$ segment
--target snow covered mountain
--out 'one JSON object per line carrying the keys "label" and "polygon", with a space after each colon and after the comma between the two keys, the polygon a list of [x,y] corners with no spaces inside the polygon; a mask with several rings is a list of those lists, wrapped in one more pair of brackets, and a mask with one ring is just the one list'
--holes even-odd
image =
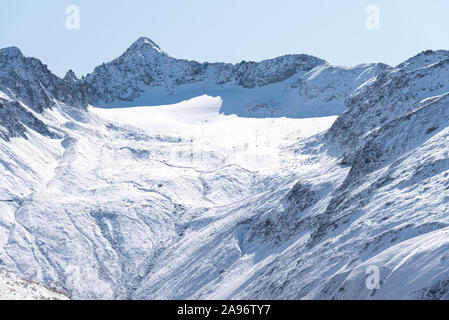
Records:
{"label": "snow covered mountain", "polygon": [[203,83],[209,85],[223,86],[227,84],[237,85],[246,88],[256,88],[285,80],[296,73],[309,71],[318,65],[325,63],[323,60],[305,55],[290,55],[260,62],[243,62],[236,65],[221,63],[203,63],[173,58],[166,54],[154,42],[147,38],[140,38],[121,56],[113,61],[95,68],[94,72],[86,77],[85,81],[94,88],[94,103],[103,102],[109,103],[119,101],[134,101],[150,88],[155,87],[161,87],[165,95],[173,93],[177,87],[189,84]]}
{"label": "snow covered mountain", "polygon": [[[292,55],[256,63],[244,62],[240,64],[202,63],[171,58],[148,38],[140,38],[119,58],[96,68],[94,72],[80,79],[71,71],[61,80],[36,59],[24,57],[17,48],[0,49],[0,267],[22,277],[62,291],[74,299],[240,299],[449,299],[449,181],[449,109],[448,51],[426,51],[393,68],[383,64],[369,64],[352,67],[337,67],[307,55]],[[367,270],[372,266],[380,269],[379,289],[367,289]]]}
{"label": "snow covered mountain", "polygon": [[92,101],[94,105],[108,107],[145,105],[150,106],[179,103],[206,94],[212,96],[220,96],[223,101],[220,112],[248,117],[307,117],[336,115],[345,110],[344,101],[346,95],[370,78],[389,69],[387,65],[379,64],[362,65],[354,68],[340,68],[331,66],[321,59],[306,55],[288,55],[260,62],[242,62],[235,65],[224,63],[202,63],[173,58],[166,54],[154,42],[147,38],[140,38],[120,57],[111,62],[101,65],[83,79],[92,89],[93,94]]}

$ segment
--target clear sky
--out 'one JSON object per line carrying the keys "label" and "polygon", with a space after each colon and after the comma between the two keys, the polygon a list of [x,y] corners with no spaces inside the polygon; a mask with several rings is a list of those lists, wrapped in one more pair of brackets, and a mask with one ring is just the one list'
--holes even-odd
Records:
{"label": "clear sky", "polygon": [[[425,49],[449,49],[449,0],[441,0],[261,0],[118,0],[0,0],[0,47],[18,46],[25,55],[38,57],[56,74],[63,76],[68,69],[73,69],[79,77],[92,71],[95,66],[117,57],[140,36],[149,37],[171,56],[201,61],[218,62],[239,62],[244,59],[257,61],[290,53],[305,53],[317,56],[337,65],[354,65],[365,62],[384,62],[394,66]],[[80,30],[70,30],[66,29],[66,6],[77,5],[80,10]],[[375,4],[379,9],[379,29],[368,29],[365,24],[368,17],[366,7]]]}

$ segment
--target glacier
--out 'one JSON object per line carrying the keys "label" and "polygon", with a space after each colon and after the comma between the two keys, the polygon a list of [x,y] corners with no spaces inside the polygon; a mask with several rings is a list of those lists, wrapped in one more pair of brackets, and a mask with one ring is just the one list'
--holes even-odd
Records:
{"label": "glacier", "polygon": [[[448,51],[426,51],[393,68],[382,63],[345,67],[333,66],[321,59],[306,55],[290,55],[260,62],[224,63],[202,63],[173,58],[148,38],[139,38],[121,57],[97,67],[92,73],[80,79],[70,70],[62,80],[37,59],[23,56],[18,48],[0,49],[0,267],[10,274],[57,290],[74,299],[449,299],[448,247],[449,173],[448,125],[449,59]],[[366,269],[377,265],[381,276],[379,289],[366,288]],[[0,276],[0,296],[6,290]]]}

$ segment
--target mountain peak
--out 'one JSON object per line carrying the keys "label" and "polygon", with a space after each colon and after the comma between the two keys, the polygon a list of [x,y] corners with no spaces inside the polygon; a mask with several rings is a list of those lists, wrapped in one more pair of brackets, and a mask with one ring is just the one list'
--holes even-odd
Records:
{"label": "mountain peak", "polygon": [[395,68],[400,69],[407,71],[415,70],[416,69],[423,68],[441,61],[445,60],[449,58],[449,51],[445,50],[438,50],[434,51],[432,50],[428,50],[420,53],[400,64]]}
{"label": "mountain peak", "polygon": [[128,50],[133,50],[141,51],[145,49],[152,49],[160,53],[164,53],[163,52],[159,46],[153,41],[150,39],[146,37],[141,37],[135,41],[130,47]]}
{"label": "mountain peak", "polygon": [[0,50],[0,55],[5,56],[9,58],[18,57],[23,57],[23,55],[19,48],[12,46],[13,47],[9,47],[1,49]]}
{"label": "mountain peak", "polygon": [[65,81],[71,82],[75,82],[75,84],[79,80],[73,70],[70,69],[66,74],[64,78]]}

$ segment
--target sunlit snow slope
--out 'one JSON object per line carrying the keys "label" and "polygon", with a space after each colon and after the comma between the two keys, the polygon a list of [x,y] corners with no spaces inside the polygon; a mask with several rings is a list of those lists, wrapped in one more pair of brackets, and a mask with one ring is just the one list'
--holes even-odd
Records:
{"label": "sunlit snow slope", "polygon": [[181,103],[167,106],[102,109],[97,107],[90,110],[105,119],[117,124],[136,127],[156,137],[160,136],[177,137],[185,142],[179,147],[171,148],[169,155],[161,160],[197,168],[203,170],[211,170],[219,166],[237,165],[246,170],[270,173],[275,173],[282,169],[283,164],[280,160],[285,160],[280,153],[281,148],[292,143],[299,137],[307,137],[323,131],[329,127],[337,117],[311,118],[305,119],[279,118],[275,119],[265,118],[241,118],[235,115],[225,115],[220,113],[222,102],[222,97],[201,96]]}

